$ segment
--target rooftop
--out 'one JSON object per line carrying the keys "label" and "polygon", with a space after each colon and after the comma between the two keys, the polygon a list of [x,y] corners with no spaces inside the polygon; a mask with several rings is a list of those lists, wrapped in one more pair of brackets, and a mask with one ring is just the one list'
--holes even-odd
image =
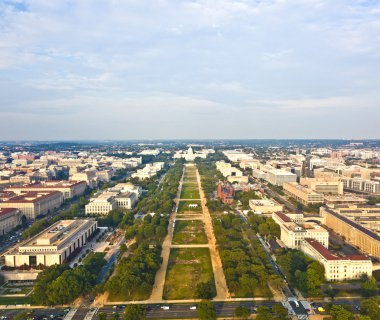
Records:
{"label": "rooftop", "polygon": [[343,257],[339,257],[335,255],[332,253],[318,241],[310,238],[305,238],[304,240],[309,244],[319,253],[327,260],[370,260],[370,258],[366,256],[362,255],[350,255]]}
{"label": "rooftop", "polygon": [[7,215],[16,211],[18,211],[18,209],[16,208],[0,208],[0,217]]}
{"label": "rooftop", "polygon": [[18,246],[13,247],[8,253],[15,254],[20,254],[30,252],[38,252],[40,248],[42,252],[43,251],[58,251],[64,248],[73,241],[76,235],[83,230],[88,228],[96,222],[96,221],[88,219],[79,219],[75,220],[62,220],[55,223],[32,238],[25,241]]}
{"label": "rooftop", "polygon": [[58,191],[51,191],[41,192],[35,191],[31,191],[24,194],[17,196],[14,197],[8,200],[4,201],[4,203],[34,203],[53,196],[62,195],[62,193]]}

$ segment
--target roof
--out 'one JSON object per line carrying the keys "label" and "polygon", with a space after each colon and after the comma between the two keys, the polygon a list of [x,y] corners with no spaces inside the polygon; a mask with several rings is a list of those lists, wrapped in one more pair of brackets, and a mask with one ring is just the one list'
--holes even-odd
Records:
{"label": "roof", "polygon": [[317,251],[327,260],[354,260],[358,261],[363,260],[370,260],[370,258],[366,256],[362,255],[348,255],[344,257],[339,257],[335,255],[332,253],[318,241],[310,238],[305,238],[304,240],[308,243]]}
{"label": "roof", "polygon": [[358,224],[351,220],[335,212],[329,208],[325,206],[324,205],[324,210],[335,217],[355,228],[359,231],[374,239],[375,240],[380,242],[380,236],[379,236],[371,231]]}
{"label": "roof", "polygon": [[330,251],[319,242],[316,240],[309,238],[305,238],[304,240],[309,244],[317,251],[327,260],[338,260],[341,259],[330,252]]}
{"label": "roof", "polygon": [[282,212],[277,212],[273,213],[276,214],[279,218],[285,222],[292,222],[292,221],[287,215]]}
{"label": "roof", "polygon": [[38,189],[64,189],[87,183],[84,181],[56,181],[56,183],[52,184],[50,184],[54,182],[48,180],[47,184],[35,183],[28,184],[20,186],[12,186],[7,189],[9,190],[16,189],[29,189],[33,188]]}
{"label": "roof", "polygon": [[13,211],[18,211],[18,209],[16,208],[0,208],[0,217],[15,212]]}
{"label": "roof", "polygon": [[49,191],[43,192],[31,191],[26,193],[12,198],[3,202],[4,203],[34,203],[50,197],[59,195],[62,196],[62,193],[58,191]]}

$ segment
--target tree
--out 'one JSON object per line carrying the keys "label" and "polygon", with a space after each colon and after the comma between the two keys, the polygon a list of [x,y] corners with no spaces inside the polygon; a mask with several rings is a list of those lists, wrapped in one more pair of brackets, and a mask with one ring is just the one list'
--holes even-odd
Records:
{"label": "tree", "polygon": [[35,282],[34,289],[32,295],[32,299],[35,304],[40,305],[46,305],[50,303],[50,298],[48,294],[48,288],[54,280],[58,278],[63,272],[69,269],[69,266],[65,264],[60,265],[54,265],[47,268],[40,273],[39,274]]}
{"label": "tree", "polygon": [[255,319],[258,320],[272,320],[273,318],[271,313],[269,309],[269,308],[261,306],[257,308],[257,314]]}
{"label": "tree", "polygon": [[264,223],[262,224],[260,224],[259,227],[259,231],[260,235],[265,236],[269,235],[269,228],[268,224]]}
{"label": "tree", "polygon": [[243,274],[243,275],[239,280],[239,282],[241,286],[242,287],[253,296],[254,296],[255,290],[257,288],[258,284],[258,280],[255,278],[247,274]]}
{"label": "tree", "polygon": [[274,274],[270,276],[269,280],[271,285],[278,290],[282,288],[284,285],[284,281],[282,277],[276,274]]}
{"label": "tree", "polygon": [[200,320],[212,320],[216,319],[216,314],[215,309],[211,301],[201,301],[198,305],[198,316]]}
{"label": "tree", "polygon": [[235,317],[236,317],[245,319],[249,317],[251,313],[249,308],[242,306],[238,306],[240,307],[235,308],[235,313],[234,311]]}
{"label": "tree", "polygon": [[274,304],[272,308],[272,311],[274,315],[274,319],[279,320],[283,320],[288,318],[288,311],[285,307],[280,304]]}
{"label": "tree", "polygon": [[215,294],[212,284],[209,282],[200,282],[202,283],[198,283],[195,290],[196,297],[202,299],[211,299]]}
{"label": "tree", "polygon": [[98,314],[97,317],[98,320],[107,320],[107,314],[103,312],[102,312]]}
{"label": "tree", "polygon": [[22,312],[18,314],[13,317],[14,320],[23,320],[28,319],[28,317],[29,313],[27,311],[23,311],[25,312]]}
{"label": "tree", "polygon": [[124,320],[141,320],[145,319],[145,310],[143,306],[141,305],[128,304],[125,310],[124,316]]}
{"label": "tree", "polygon": [[352,318],[353,314],[341,306],[333,305],[330,310],[329,312],[333,319],[334,320],[349,320]]}
{"label": "tree", "polygon": [[361,310],[364,314],[369,316],[371,319],[375,320],[379,320],[380,318],[380,309],[379,307],[380,303],[380,299],[377,297],[371,297],[373,298],[366,299],[361,302]]}
{"label": "tree", "polygon": [[333,300],[335,297],[337,292],[335,291],[337,290],[334,290],[331,284],[324,290],[324,293],[328,296]]}
{"label": "tree", "polygon": [[364,297],[369,297],[374,296],[376,295],[378,291],[378,287],[376,281],[376,280],[373,276],[372,278],[365,281],[361,284],[361,290]]}

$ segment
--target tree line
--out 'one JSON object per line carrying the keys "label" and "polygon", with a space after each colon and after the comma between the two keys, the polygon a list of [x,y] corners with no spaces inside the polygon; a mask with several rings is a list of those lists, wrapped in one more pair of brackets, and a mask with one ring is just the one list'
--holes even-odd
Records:
{"label": "tree line", "polygon": [[216,237],[221,258],[224,272],[229,290],[237,296],[242,297],[253,297],[258,290],[265,295],[270,296],[271,293],[267,285],[269,274],[267,267],[267,258],[257,239],[250,240],[247,234],[247,229],[240,217],[233,214],[220,216],[220,219],[216,218],[213,219],[214,231]]}
{"label": "tree line", "polygon": [[277,263],[281,266],[290,282],[293,286],[299,289],[305,296],[311,297],[322,296],[321,287],[325,279],[325,271],[324,266],[317,261],[312,259],[299,250],[285,250],[277,256]]}
{"label": "tree line", "polygon": [[72,268],[70,268],[67,264],[55,265],[48,267],[39,274],[36,280],[31,298],[34,304],[41,305],[55,305],[71,303],[80,296],[90,293],[96,285],[98,275],[103,267],[106,263],[103,253],[90,253],[84,260],[82,265]]}

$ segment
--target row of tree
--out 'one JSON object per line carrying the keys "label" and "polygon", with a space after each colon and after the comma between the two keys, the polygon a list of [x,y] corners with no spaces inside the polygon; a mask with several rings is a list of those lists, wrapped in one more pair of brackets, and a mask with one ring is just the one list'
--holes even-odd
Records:
{"label": "row of tree", "polygon": [[261,217],[263,216],[253,214],[251,211],[248,215],[248,222],[252,229],[255,233],[258,233],[262,236],[268,239],[275,238],[280,238],[281,234],[281,231],[279,225],[271,218]]}
{"label": "row of tree", "polygon": [[148,298],[152,289],[154,283],[155,275],[162,262],[161,253],[161,245],[149,246],[146,242],[138,246],[131,256],[122,258],[118,263],[114,274],[105,285],[104,289],[109,292],[111,301],[114,300],[136,300]]}
{"label": "row of tree", "polygon": [[[172,211],[179,184],[183,171],[183,163],[178,160],[166,173],[160,184],[156,179],[150,179],[142,181],[143,187],[146,192],[143,198],[132,212],[128,212],[119,223],[119,227],[125,230],[125,236],[128,240],[132,239],[136,240],[135,248],[129,256],[123,257],[118,261],[114,274],[107,282],[104,287],[104,290],[109,292],[111,300],[136,300],[148,298],[151,292],[154,283],[155,275],[162,262],[161,253],[162,249],[160,243],[167,233],[169,215]],[[143,219],[134,219],[134,214],[146,214]]]}
{"label": "row of tree", "polygon": [[217,241],[220,254],[227,283],[229,289],[235,296],[246,297],[254,297],[260,287],[260,292],[270,296],[271,294],[267,284],[269,273],[266,266],[267,258],[265,252],[255,238],[251,240],[247,234],[246,226],[239,217],[233,214],[223,215],[220,219],[215,218],[213,221],[214,225],[214,231]]}
{"label": "row of tree", "polygon": [[32,301],[38,305],[55,305],[71,303],[80,296],[90,293],[96,285],[98,275],[106,262],[102,253],[90,253],[84,260],[82,265],[72,268],[70,268],[67,264],[55,265],[47,268],[39,274],[36,280],[33,293],[32,294]]}
{"label": "row of tree", "polygon": [[322,294],[321,287],[325,279],[325,271],[323,265],[317,261],[312,259],[299,250],[288,250],[281,253],[277,258],[278,263],[285,272],[291,284],[298,289],[305,295],[311,297],[319,296]]}

